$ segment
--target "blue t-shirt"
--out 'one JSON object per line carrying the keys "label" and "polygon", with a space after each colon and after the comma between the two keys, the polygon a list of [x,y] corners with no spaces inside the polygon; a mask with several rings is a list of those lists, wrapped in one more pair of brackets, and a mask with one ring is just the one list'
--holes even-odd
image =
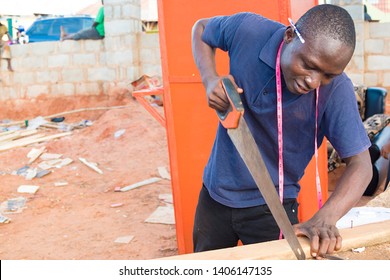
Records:
{"label": "blue t-shirt", "polygon": [[[245,110],[244,117],[256,141],[276,188],[278,188],[278,157],[276,87],[275,70],[277,50],[283,38],[285,26],[256,14],[248,13],[241,13],[231,16],[222,16],[211,19],[206,25],[202,39],[211,46],[228,52],[230,60],[230,74],[234,77],[237,85],[245,91],[241,96]],[[318,112],[318,147],[326,136],[338,153],[343,158],[358,154],[369,148],[370,142],[363,126],[359,113],[352,83],[344,73],[333,79],[331,83],[320,88]],[[314,153],[315,117],[315,91],[303,95],[291,94],[282,80],[283,140],[284,174],[284,198],[296,198],[300,190],[299,181]],[[249,207],[266,204],[248,170],[230,139],[225,128],[219,125],[210,157],[203,174],[203,181],[213,199],[225,205],[236,208]]]}

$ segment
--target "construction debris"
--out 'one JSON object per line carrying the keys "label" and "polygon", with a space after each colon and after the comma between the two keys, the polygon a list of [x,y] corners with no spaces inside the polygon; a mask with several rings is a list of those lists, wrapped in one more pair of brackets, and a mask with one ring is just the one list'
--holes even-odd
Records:
{"label": "construction debris", "polygon": [[0,211],[4,214],[10,214],[17,213],[21,213],[25,206],[26,200],[26,198],[22,197],[19,197],[15,198],[9,199],[0,204]]}
{"label": "construction debris", "polygon": [[118,138],[124,134],[126,130],[125,129],[121,129],[119,130],[114,133],[114,137],[117,138]]}
{"label": "construction debris", "polygon": [[97,163],[89,162],[85,159],[83,158],[79,158],[79,160],[87,166],[100,174],[104,174],[102,173],[104,172],[97,167]]}
{"label": "construction debris", "polygon": [[33,163],[37,158],[41,156],[41,155],[46,149],[46,147],[44,146],[39,149],[34,148],[27,154],[27,158],[29,158],[30,159],[28,163],[29,164]]}
{"label": "construction debris", "polygon": [[11,220],[8,218],[0,214],[0,223],[9,223]]}
{"label": "construction debris", "polygon": [[25,193],[34,194],[38,191],[39,187],[40,186],[32,185],[20,185],[17,190],[18,193]]}
{"label": "construction debris", "polygon": [[144,221],[148,223],[171,224],[175,224],[174,212],[173,203],[172,205],[173,199],[173,198],[171,194],[160,194],[158,198],[164,202],[165,202],[165,206],[160,206]]}
{"label": "construction debris", "polygon": [[123,206],[123,203],[114,203],[110,205],[111,208],[115,208]]}
{"label": "construction debris", "polygon": [[173,198],[172,194],[159,194],[159,199],[165,202],[166,203],[174,204],[173,203]]}
{"label": "construction debris", "polygon": [[64,181],[58,181],[60,182],[55,182],[54,185],[56,187],[60,187],[69,185],[68,184],[68,182]]}
{"label": "construction debris", "polygon": [[135,188],[150,184],[157,182],[161,180],[161,178],[154,177],[138,182],[134,184],[121,188],[120,191],[123,192],[131,190]]}
{"label": "construction debris", "polygon": [[169,173],[165,167],[158,167],[158,171],[160,175],[163,179],[171,180],[171,177]]}
{"label": "construction debris", "polygon": [[47,160],[58,159],[62,157],[62,154],[50,153],[43,153],[40,157],[40,159],[45,160]]}
{"label": "construction debris", "polygon": [[71,132],[63,132],[65,133],[60,133],[51,135],[47,135],[43,133],[38,134],[27,137],[24,137],[17,140],[1,142],[0,145],[0,151],[3,151],[11,149],[18,147],[21,147],[26,146],[30,144],[44,142],[49,140],[58,138],[68,136],[72,134]]}
{"label": "construction debris", "polygon": [[127,244],[135,237],[131,235],[127,235],[129,236],[125,236],[119,237],[113,242],[118,243]]}
{"label": "construction debris", "polygon": [[53,171],[47,170],[39,170],[41,171],[37,171],[35,177],[37,178],[41,178],[51,173]]}
{"label": "construction debris", "polygon": [[168,224],[172,224],[171,225],[175,224],[174,213],[174,209],[172,205],[167,204],[166,206],[159,206],[145,221],[145,222],[150,223]]}

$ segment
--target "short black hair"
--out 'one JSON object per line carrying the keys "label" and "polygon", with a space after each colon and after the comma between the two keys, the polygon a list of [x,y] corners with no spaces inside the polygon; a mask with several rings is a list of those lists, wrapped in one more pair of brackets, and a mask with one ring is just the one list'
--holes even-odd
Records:
{"label": "short black hair", "polygon": [[349,13],[343,8],[339,6],[328,4],[323,4],[315,6],[306,12],[297,22],[296,26],[305,40],[312,38],[316,38],[321,35],[324,35],[328,37],[342,42],[354,50],[356,43],[356,36],[354,23]]}

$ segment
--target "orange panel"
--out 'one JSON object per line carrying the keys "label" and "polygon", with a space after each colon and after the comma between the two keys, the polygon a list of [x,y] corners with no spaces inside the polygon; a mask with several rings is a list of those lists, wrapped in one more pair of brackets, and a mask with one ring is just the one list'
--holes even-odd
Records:
{"label": "orange panel", "polygon": [[[299,206],[298,217],[301,222],[306,221],[312,217],[315,212],[319,209],[318,204],[316,184],[316,178],[315,159],[314,156],[305,171],[305,175],[303,177],[300,182],[301,188],[298,198]],[[323,143],[318,150],[318,155],[319,159],[318,166],[321,184],[322,200],[323,204],[327,200],[328,196],[328,180],[327,149],[327,145],[325,139]]]}
{"label": "orange panel", "polygon": [[[265,0],[215,0],[211,1],[207,0],[188,1],[178,0],[158,0],[160,42],[163,76],[164,98],[164,104],[170,163],[175,214],[178,249],[180,254],[192,252],[192,230],[195,211],[199,192],[201,188],[203,170],[208,159],[215,135],[218,120],[215,112],[207,106],[206,94],[192,56],[191,45],[191,35],[192,27],[198,19],[217,15],[230,14],[242,11],[250,11],[258,13],[275,20],[287,23],[287,17],[291,16],[290,0],[271,1]],[[217,67],[220,73],[228,74],[228,62],[226,54],[222,52],[217,52]],[[315,1],[310,5],[306,3],[308,9],[313,6]]]}
{"label": "orange panel", "polygon": [[318,1],[308,0],[290,0],[291,6],[291,17],[294,22],[295,22],[309,9],[307,8],[318,4]]}

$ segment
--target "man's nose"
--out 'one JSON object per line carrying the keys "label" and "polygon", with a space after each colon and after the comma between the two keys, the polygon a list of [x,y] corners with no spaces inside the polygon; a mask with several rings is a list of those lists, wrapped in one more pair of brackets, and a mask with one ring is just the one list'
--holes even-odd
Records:
{"label": "man's nose", "polygon": [[320,73],[313,73],[309,76],[306,76],[305,79],[306,84],[310,87],[311,90],[317,88],[321,85],[322,77]]}

